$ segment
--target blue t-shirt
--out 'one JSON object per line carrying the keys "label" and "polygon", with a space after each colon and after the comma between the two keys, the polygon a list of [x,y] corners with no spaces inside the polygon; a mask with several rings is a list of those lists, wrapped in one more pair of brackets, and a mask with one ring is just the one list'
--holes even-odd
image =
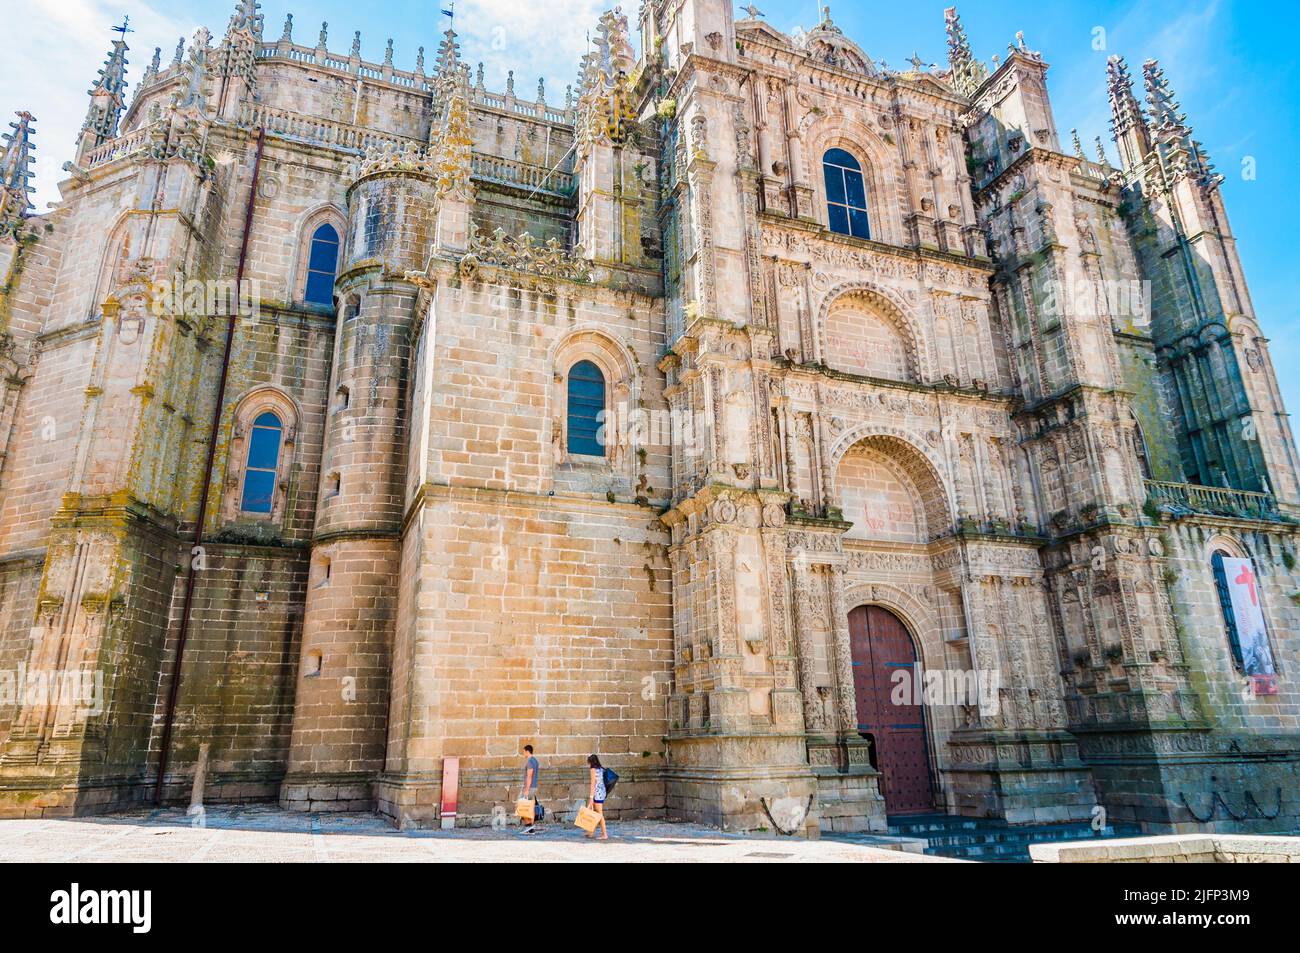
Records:
{"label": "blue t-shirt", "polygon": [[[523,779],[524,793],[527,794],[536,789],[538,780],[539,764],[535,756],[530,756],[526,762]],[[532,782],[529,787],[528,774],[529,768],[532,770]]]}

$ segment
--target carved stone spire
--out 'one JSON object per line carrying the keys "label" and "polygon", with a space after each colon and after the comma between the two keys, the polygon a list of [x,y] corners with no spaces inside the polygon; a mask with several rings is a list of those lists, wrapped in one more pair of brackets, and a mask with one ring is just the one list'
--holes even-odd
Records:
{"label": "carved stone spire", "polygon": [[32,208],[29,196],[34,190],[31,184],[34,146],[31,140],[33,133],[31,126],[35,120],[29,112],[18,112],[18,122],[9,124],[12,131],[2,137],[4,145],[0,155],[0,233],[11,233]]}
{"label": "carved stone spire", "polygon": [[1157,61],[1152,59],[1144,63],[1143,70],[1151,121],[1150,126],[1156,141],[1165,142],[1176,140],[1185,140],[1191,136],[1191,130],[1186,123],[1186,116],[1182,111],[1173,91]]}
{"label": "carved stone spire", "polygon": [[1134,169],[1143,162],[1150,149],[1150,132],[1140,104],[1134,92],[1133,82],[1124,58],[1114,54],[1108,60],[1108,90],[1112,113],[1111,123],[1113,135],[1119,147],[1122,162],[1126,169]]}
{"label": "carved stone spire", "polygon": [[210,58],[212,52],[210,44],[211,34],[204,28],[200,28],[195,35],[188,54],[180,66],[183,82],[172,104],[174,109],[186,113],[195,118],[206,117],[208,107]]}
{"label": "carved stone spire", "polygon": [[593,48],[582,60],[578,93],[579,121],[579,134],[589,141],[623,142],[627,127],[635,121],[635,109],[630,99],[629,77],[635,66],[635,55],[629,38],[627,18],[618,9],[602,14],[598,22],[597,34],[593,39]]}
{"label": "carved stone spire", "polygon": [[435,83],[435,122],[431,131],[430,152],[433,158],[438,197],[455,201],[468,201],[472,194],[472,156],[473,136],[470,117],[470,97],[469,68],[460,63],[454,32],[449,29],[439,52],[439,70]]}
{"label": "carved stone spire", "polygon": [[446,33],[442,35],[442,42],[438,44],[438,75],[449,75],[456,72],[460,69],[460,45],[456,40],[456,32],[448,25]]}
{"label": "carved stone spire", "polygon": [[161,61],[161,48],[156,46],[151,61],[144,74],[137,88],[136,93],[137,97],[142,89],[149,85],[156,77],[160,69]]}
{"label": "carved stone spire", "polygon": [[260,3],[255,0],[240,0],[235,13],[231,18],[216,57],[217,74],[224,80],[236,79],[244,88],[236,89],[234,97],[223,92],[222,101],[236,107],[239,100],[255,98],[257,90],[257,46],[262,42],[264,16],[260,13]]}
{"label": "carved stone spire", "polygon": [[1081,159],[1085,158],[1081,142],[1077,128],[1073,128],[1071,132],[1074,151],[1076,156]]}
{"label": "carved stone spire", "polygon": [[290,12],[286,17],[281,36],[281,42],[286,43],[292,43],[293,16]]}
{"label": "carved stone spire", "polygon": [[255,0],[239,0],[236,11],[232,17],[226,35],[236,32],[247,32],[260,42],[263,35],[264,16],[260,12],[260,3]]}
{"label": "carved stone spire", "polygon": [[125,38],[130,26],[126,23],[113,29],[121,34],[121,39],[114,40],[104,68],[99,71],[99,78],[89,93],[91,101],[81,135],[80,154],[84,156],[87,151],[116,136],[120,117],[125,107],[124,92],[126,88],[127,46]]}
{"label": "carved stone spire", "polygon": [[1150,129],[1153,143],[1167,172],[1173,180],[1190,177],[1206,188],[1216,188],[1224,179],[1216,172],[1202,144],[1193,138],[1193,132],[1170,85],[1157,61],[1153,59],[1144,63],[1144,77],[1150,114]]}
{"label": "carved stone spire", "polygon": [[178,39],[173,58],[168,68],[173,68],[178,67],[182,64],[184,57],[186,41],[184,35]]}
{"label": "carved stone spire", "polygon": [[956,8],[951,7],[944,10],[949,51],[949,61],[952,85],[962,94],[969,97],[974,94],[988,77],[988,72],[983,63],[974,57]]}

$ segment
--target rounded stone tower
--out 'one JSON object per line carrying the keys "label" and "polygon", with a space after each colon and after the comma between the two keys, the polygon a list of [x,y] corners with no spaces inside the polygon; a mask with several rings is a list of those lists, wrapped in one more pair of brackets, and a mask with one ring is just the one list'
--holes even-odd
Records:
{"label": "rounded stone tower", "polygon": [[348,193],[348,223],[343,262],[335,289],[338,316],[330,401],[321,464],[321,483],[305,617],[288,772],[281,791],[281,806],[299,809],[367,810],[373,806],[372,782],[383,767],[389,699],[389,667],[397,609],[406,458],[404,396],[419,289],[401,276],[424,267],[435,223],[436,187],[423,152],[383,151],[360,164]]}

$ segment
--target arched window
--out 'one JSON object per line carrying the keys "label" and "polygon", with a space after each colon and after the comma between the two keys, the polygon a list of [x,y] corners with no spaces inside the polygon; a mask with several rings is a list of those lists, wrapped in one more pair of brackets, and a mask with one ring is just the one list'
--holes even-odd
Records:
{"label": "arched window", "polygon": [[606,456],[603,440],[603,417],[605,409],[605,378],[599,368],[590,361],[581,361],[572,367],[568,376],[567,448],[569,453],[588,456]]}
{"label": "arched window", "polygon": [[311,240],[308,258],[304,298],[305,303],[329,306],[333,305],[333,294],[340,243],[338,232],[332,225],[325,223],[315,230]]}
{"label": "arched window", "polygon": [[245,513],[268,514],[272,512],[283,429],[282,421],[273,412],[266,412],[259,415],[254,422],[249,435],[247,461],[245,469],[241,509]]}
{"label": "arched window", "polygon": [[870,239],[865,183],[861,165],[856,158],[843,149],[836,148],[828,151],[824,157],[824,170],[828,207],[829,228],[834,232],[863,239]]}

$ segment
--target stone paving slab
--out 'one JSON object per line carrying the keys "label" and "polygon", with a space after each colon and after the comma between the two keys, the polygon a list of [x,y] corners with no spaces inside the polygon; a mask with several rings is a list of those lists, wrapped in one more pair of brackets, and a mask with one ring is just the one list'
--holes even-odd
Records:
{"label": "stone paving slab", "polygon": [[215,807],[207,809],[201,827],[181,810],[145,811],[89,818],[0,821],[0,862],[218,862],[310,863],[387,862],[412,863],[463,862],[684,862],[809,863],[813,862],[914,863],[955,862],[836,837],[817,840],[735,835],[696,825],[659,821],[611,822],[608,842],[586,840],[574,826],[560,823],[544,824],[536,836],[521,836],[518,827],[465,829],[450,831],[397,831],[376,815],[284,812],[271,807]]}

